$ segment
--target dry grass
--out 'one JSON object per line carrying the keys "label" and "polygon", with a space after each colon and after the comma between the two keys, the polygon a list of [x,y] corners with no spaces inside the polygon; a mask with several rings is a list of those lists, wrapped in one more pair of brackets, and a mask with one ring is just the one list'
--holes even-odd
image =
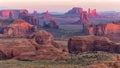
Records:
{"label": "dry grass", "polygon": [[0,68],[2,67],[3,68],[84,68],[89,65],[94,64],[94,62],[101,62],[101,63],[105,61],[111,61],[109,60],[113,59],[113,57],[117,56],[120,54],[115,54],[104,52],[85,52],[77,55],[73,54],[72,55],[70,54],[67,56],[65,56],[69,59],[65,60],[53,61],[48,60],[50,61],[46,60],[36,61],[24,61],[10,60],[1,60],[0,63]]}

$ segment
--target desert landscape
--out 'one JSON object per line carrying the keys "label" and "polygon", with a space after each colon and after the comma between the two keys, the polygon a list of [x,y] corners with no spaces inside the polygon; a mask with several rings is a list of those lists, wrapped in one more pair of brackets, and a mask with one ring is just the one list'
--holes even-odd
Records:
{"label": "desert landscape", "polygon": [[0,68],[120,68],[120,12],[112,11],[99,11],[98,12],[96,8],[89,8],[85,9],[84,7],[70,7],[72,8],[68,10],[63,13],[51,12],[48,10],[44,8],[46,11],[40,13],[39,11],[35,10],[32,12],[30,12],[29,8],[24,9],[20,8],[8,9],[0,9]]}

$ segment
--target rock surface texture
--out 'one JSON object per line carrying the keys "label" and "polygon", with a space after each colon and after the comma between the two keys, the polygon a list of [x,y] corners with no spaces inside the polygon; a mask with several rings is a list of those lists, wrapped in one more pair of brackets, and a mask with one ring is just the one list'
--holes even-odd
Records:
{"label": "rock surface texture", "polygon": [[120,48],[120,45],[117,44],[111,41],[107,38],[106,37],[94,36],[87,36],[79,37],[81,36],[77,36],[70,38],[68,42],[68,48],[70,53],[78,53],[90,51],[104,51],[109,52],[120,53],[120,49],[119,51]]}
{"label": "rock surface texture", "polygon": [[15,19],[14,21],[7,25],[3,26],[0,27],[1,30],[0,31],[1,34],[0,37],[25,37],[31,34],[32,33],[33,33],[37,30],[36,26],[34,26],[28,23],[21,19]]}
{"label": "rock surface texture", "polygon": [[[60,47],[61,46],[54,42],[54,40],[54,36],[51,34],[43,30],[40,31],[35,33],[34,33],[28,38],[30,39],[23,39],[25,38],[21,39],[22,38],[18,39],[20,38],[16,39],[1,39],[4,41],[0,41],[0,54],[3,59],[9,59],[24,60],[60,60],[64,59],[64,55],[65,55],[63,51]],[[53,41],[54,43],[53,45]]]}
{"label": "rock surface texture", "polygon": [[91,35],[104,36],[105,36],[113,40],[118,41],[120,40],[120,24],[110,23],[106,24],[101,24],[95,25],[89,28],[89,34]]}

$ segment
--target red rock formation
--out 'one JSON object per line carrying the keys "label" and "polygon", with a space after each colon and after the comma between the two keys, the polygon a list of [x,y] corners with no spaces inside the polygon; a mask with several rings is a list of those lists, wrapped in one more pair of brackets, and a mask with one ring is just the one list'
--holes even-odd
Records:
{"label": "red rock formation", "polygon": [[36,32],[30,37],[34,39],[34,41],[38,42],[37,43],[42,45],[43,44],[51,44],[53,42],[54,38],[54,36],[50,33],[47,32],[43,30],[42,30],[38,32]]}
{"label": "red rock formation", "polygon": [[8,17],[10,12],[11,11],[3,10],[1,13],[2,17]]}
{"label": "red rock formation", "polygon": [[4,33],[3,34],[8,36],[15,37],[25,37],[25,36],[30,34],[36,31],[36,27],[28,23],[21,19],[16,19],[16,20],[11,23],[11,24],[6,27],[4,27]]}
{"label": "red rock formation", "polygon": [[120,47],[120,45],[118,45],[111,41],[107,38],[106,37],[92,36],[80,36],[82,37],[77,36],[75,37],[73,37],[69,39],[68,44],[68,48],[70,53],[76,53],[90,51],[100,51],[113,52],[120,53],[119,49]]}
{"label": "red rock formation", "polygon": [[24,20],[32,24],[33,25],[38,26],[36,27],[40,27],[41,26],[39,17],[36,15],[32,16],[27,13],[29,12],[22,12],[19,14],[19,18]]}
{"label": "red rock formation", "polygon": [[86,34],[88,34],[89,30],[88,32],[89,27],[91,24],[88,18],[87,12],[85,11],[83,11],[80,17],[80,22],[83,26],[83,32]]}
{"label": "red rock formation", "polygon": [[44,21],[43,27],[48,28],[59,29],[59,27],[56,22],[53,18],[49,13],[47,10],[44,16],[43,15]]}
{"label": "red rock formation", "polygon": [[1,15],[0,13],[1,17],[8,18],[9,18],[10,14],[11,12],[13,17],[14,18],[18,18],[19,14],[24,12],[25,13],[28,15],[29,15],[28,11],[26,9],[22,9],[18,10],[14,9],[16,10],[2,10],[0,11]]}
{"label": "red rock formation", "polygon": [[96,10],[97,9],[93,9],[91,12],[92,16],[95,17],[97,15]]}
{"label": "red rock formation", "polygon": [[44,17],[43,16],[44,20],[52,20],[54,18],[48,13],[50,12],[46,11]]}
{"label": "red rock formation", "polygon": [[17,39],[15,40],[9,39],[6,41],[0,41],[0,54],[1,54],[6,57],[3,58],[8,59],[24,60],[59,60],[64,59],[64,53],[62,49],[57,46],[58,44],[57,43],[53,44],[52,41],[55,41],[52,39],[54,39],[53,35],[52,35],[49,33],[43,30],[40,31],[35,33],[31,35],[29,39]]}
{"label": "red rock formation", "polygon": [[40,27],[41,26],[39,17],[35,16],[28,16],[28,21],[27,19],[25,20],[32,24],[38,27]]}
{"label": "red rock formation", "polygon": [[120,24],[108,23],[109,24],[104,24],[92,25],[94,26],[90,27],[89,32],[89,34],[101,36],[105,36],[111,38],[113,40],[119,41],[120,39],[119,40],[120,36]]}
{"label": "red rock formation", "polygon": [[83,8],[75,7],[73,8],[66,13],[67,14],[75,14],[79,15],[83,12]]}

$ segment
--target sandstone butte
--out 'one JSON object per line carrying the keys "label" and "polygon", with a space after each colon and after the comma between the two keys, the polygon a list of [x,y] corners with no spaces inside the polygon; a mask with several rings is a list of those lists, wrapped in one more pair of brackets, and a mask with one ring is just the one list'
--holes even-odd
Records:
{"label": "sandstone butte", "polygon": [[106,37],[98,36],[77,36],[70,38],[68,41],[68,49],[70,53],[78,53],[92,51],[102,51],[116,53],[120,53],[120,52],[119,48],[120,50],[120,45],[117,44],[110,40]]}

